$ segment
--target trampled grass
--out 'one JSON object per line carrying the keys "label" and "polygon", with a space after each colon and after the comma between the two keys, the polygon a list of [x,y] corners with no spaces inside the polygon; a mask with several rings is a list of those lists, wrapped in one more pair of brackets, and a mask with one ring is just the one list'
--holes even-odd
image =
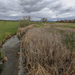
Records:
{"label": "trampled grass", "polygon": [[0,21],[0,41],[4,40],[6,35],[10,34],[11,35],[16,34],[18,26],[18,22],[5,21]]}

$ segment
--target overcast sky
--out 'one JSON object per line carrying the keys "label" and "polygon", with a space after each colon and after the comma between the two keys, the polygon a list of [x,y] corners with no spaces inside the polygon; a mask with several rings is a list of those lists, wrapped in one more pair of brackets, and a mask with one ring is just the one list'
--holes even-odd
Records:
{"label": "overcast sky", "polygon": [[44,17],[47,18],[47,19],[52,21],[53,19],[54,21],[58,19],[58,20],[63,19],[75,19],[75,0],[0,0],[0,19],[13,20],[18,20],[22,18],[24,16],[31,16],[32,20],[39,20]]}

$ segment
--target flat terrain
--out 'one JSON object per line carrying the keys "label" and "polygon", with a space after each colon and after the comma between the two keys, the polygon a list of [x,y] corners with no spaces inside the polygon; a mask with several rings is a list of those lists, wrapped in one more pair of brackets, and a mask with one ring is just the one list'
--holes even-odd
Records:
{"label": "flat terrain", "polygon": [[18,26],[18,22],[5,21],[0,21],[0,41],[4,40],[6,35],[10,34],[11,35],[15,34],[17,31]]}
{"label": "flat terrain", "polygon": [[20,62],[24,62],[22,64],[24,70],[23,74],[25,72],[29,75],[75,75],[75,67],[74,69],[75,65],[75,23],[44,23],[38,22],[40,23],[36,23],[33,27],[33,28],[28,27],[22,28],[19,29],[17,35],[20,36],[24,35],[22,40],[22,44],[20,45],[22,45],[21,50],[22,48],[22,56],[23,60]]}
{"label": "flat terrain", "polygon": [[[23,36],[22,40],[20,45],[22,46],[21,48],[22,52],[19,54],[22,54],[22,60],[18,62],[21,62],[22,64],[21,66],[23,67],[23,71],[25,71],[22,73],[28,73],[28,75],[70,75],[68,74],[73,75],[75,75],[75,23],[46,23],[39,22],[32,25],[26,26],[28,27],[20,28],[18,29],[18,33],[17,30],[18,26],[18,22],[7,22],[3,21],[5,22],[0,22],[0,41],[1,41],[6,38],[6,36],[10,34],[11,35],[16,34],[16,32],[17,32],[17,36],[21,37]],[[22,75],[21,73],[20,75]]]}

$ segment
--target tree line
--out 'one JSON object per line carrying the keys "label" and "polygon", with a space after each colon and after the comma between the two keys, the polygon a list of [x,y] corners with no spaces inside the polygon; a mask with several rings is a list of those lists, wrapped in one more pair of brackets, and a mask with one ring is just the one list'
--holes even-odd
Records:
{"label": "tree line", "polygon": [[59,20],[61,21],[57,20],[56,22],[60,22],[67,23],[75,23],[75,19],[71,20]]}

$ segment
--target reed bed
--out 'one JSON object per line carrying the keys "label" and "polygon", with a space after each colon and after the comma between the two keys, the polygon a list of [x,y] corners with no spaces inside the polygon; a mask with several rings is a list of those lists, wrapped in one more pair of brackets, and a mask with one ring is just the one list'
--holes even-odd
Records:
{"label": "reed bed", "polygon": [[24,36],[22,40],[22,44],[23,48],[22,46],[23,50],[22,48],[23,55],[22,53],[23,59],[23,63],[24,69],[27,74],[28,75],[75,75],[75,53],[67,49],[66,46],[63,45],[62,40],[62,35],[59,33],[51,33],[45,32],[45,29],[39,28],[35,28],[33,29],[29,29]]}
{"label": "reed bed", "polygon": [[20,28],[18,29],[17,34],[18,38],[21,38],[23,34],[24,35],[29,29],[32,29],[34,24],[30,25],[26,26],[28,27]]}

